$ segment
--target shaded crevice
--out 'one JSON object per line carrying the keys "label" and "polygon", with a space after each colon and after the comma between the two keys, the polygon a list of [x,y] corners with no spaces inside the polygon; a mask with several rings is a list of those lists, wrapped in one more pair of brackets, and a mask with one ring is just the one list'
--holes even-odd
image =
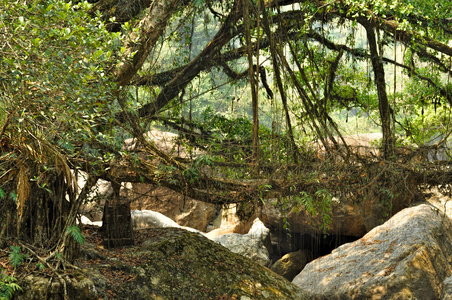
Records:
{"label": "shaded crevice", "polygon": [[301,250],[309,250],[311,254],[312,260],[331,253],[335,249],[341,245],[355,241],[361,238],[356,236],[342,235],[318,234],[310,234],[292,233],[288,234],[285,230],[271,230],[272,249],[271,258],[274,263],[283,256],[289,253]]}

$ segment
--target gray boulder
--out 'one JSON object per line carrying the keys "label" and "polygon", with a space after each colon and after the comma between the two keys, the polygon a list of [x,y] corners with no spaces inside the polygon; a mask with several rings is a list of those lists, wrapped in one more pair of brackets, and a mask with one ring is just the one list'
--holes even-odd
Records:
{"label": "gray boulder", "polygon": [[256,219],[253,225],[247,234],[229,233],[212,238],[212,240],[224,246],[234,253],[242,255],[251,259],[263,266],[269,266],[271,262],[268,248],[270,231],[263,224],[259,219]]}
{"label": "gray boulder", "polygon": [[452,223],[450,219],[430,205],[423,204],[418,206],[405,209],[398,213],[385,223],[375,228],[358,241],[340,246],[330,254],[313,261],[306,266],[301,273],[294,278],[293,283],[310,294],[311,299],[440,299],[444,280],[451,275],[452,259]]}
{"label": "gray boulder", "polygon": [[181,226],[171,219],[160,213],[154,211],[148,210],[134,210],[131,212],[132,224],[134,229],[136,230],[154,228],[165,228],[172,227],[184,229],[188,231],[202,233],[197,230],[189,227]]}
{"label": "gray boulder", "polygon": [[178,227],[180,227],[176,222],[160,213],[154,211],[148,210],[133,210],[131,212],[133,228],[138,230],[140,229],[155,228]]}
{"label": "gray boulder", "polygon": [[[67,285],[68,299],[88,300],[97,299],[149,300],[192,299],[281,300],[301,300],[308,299],[304,293],[294,285],[275,273],[243,256],[235,254],[216,243],[200,235],[177,228],[157,228],[149,230],[148,239],[135,246],[125,247],[118,251],[112,251],[100,248],[95,244],[86,243],[80,247],[83,253],[88,249],[89,255],[83,255],[75,263],[85,267],[72,273],[73,276],[64,276],[68,280]],[[18,293],[15,299],[64,299],[62,284],[57,280],[50,280],[48,274],[35,272],[17,282],[24,290]],[[93,263],[94,257],[97,263]]]}
{"label": "gray boulder", "polygon": [[171,190],[165,187],[142,183],[124,183],[125,188],[121,190],[123,196],[127,198],[131,203],[131,210],[150,210],[158,212],[170,218],[182,226],[190,227],[204,232],[211,221],[215,218],[217,211],[216,205],[198,201]]}

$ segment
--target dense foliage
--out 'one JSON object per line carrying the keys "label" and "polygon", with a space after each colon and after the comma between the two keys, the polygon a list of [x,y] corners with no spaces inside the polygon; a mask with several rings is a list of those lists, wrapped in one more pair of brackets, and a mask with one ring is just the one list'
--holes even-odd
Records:
{"label": "dense foliage", "polygon": [[2,124],[0,135],[1,145],[0,184],[1,212],[0,219],[2,224],[0,234],[2,238],[17,235],[21,239],[46,249],[50,249],[61,243],[65,227],[74,223],[77,209],[77,188],[73,170],[79,168],[75,162],[82,161],[94,168],[100,163],[111,160],[110,153],[117,151],[111,125],[114,119],[115,107],[110,101],[116,85],[111,76],[112,63],[120,58],[121,33],[108,33],[100,19],[87,16],[88,3],[74,5],[63,1],[1,1],[0,6],[0,28],[2,39],[0,67],[0,117]]}
{"label": "dense foliage", "polygon": [[[162,185],[200,200],[216,204],[241,203],[254,207],[275,198],[279,207],[289,207],[292,202],[313,214],[320,214],[327,227],[333,198],[355,200],[375,194],[389,215],[404,207],[398,201],[404,192],[420,186],[450,183],[448,147],[452,98],[450,81],[452,48],[448,44],[452,34],[451,3],[421,0],[401,1],[246,1],[190,1],[166,0],[144,1],[96,0],[71,2],[60,0],[0,0],[0,212],[0,244],[12,240],[48,250],[48,260],[56,258],[57,253],[70,253],[83,238],[74,226],[79,207],[98,178],[112,181],[118,196],[121,182],[143,182]],[[145,134],[155,128],[179,133],[176,143],[185,147],[187,154],[178,158]],[[361,146],[345,135],[382,132],[382,139]],[[79,170],[88,173],[88,184],[79,192],[74,181]],[[441,163],[432,151],[442,151]],[[126,145],[125,138],[135,138]]]}

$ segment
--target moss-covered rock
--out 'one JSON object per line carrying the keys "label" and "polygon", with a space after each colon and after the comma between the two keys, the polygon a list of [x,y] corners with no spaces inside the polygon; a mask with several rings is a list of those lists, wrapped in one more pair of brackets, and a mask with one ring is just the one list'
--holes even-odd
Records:
{"label": "moss-covered rock", "polygon": [[[100,243],[82,245],[83,254],[76,263],[82,268],[68,273],[64,275],[69,299],[170,299],[180,299],[184,300],[195,299],[235,299],[239,300],[272,299],[307,299],[297,287],[282,277],[249,259],[234,253],[200,234],[177,228],[159,228],[146,230],[146,239],[137,246],[126,247],[117,249],[105,249],[99,247]],[[29,275],[18,283],[24,288],[17,299],[63,299],[64,291],[62,284],[57,280],[50,281],[49,277],[42,274]]]}
{"label": "moss-covered rock", "polygon": [[146,258],[144,263],[138,266],[130,268],[130,273],[137,277],[121,286],[117,293],[118,297],[122,299],[303,299],[302,292],[286,280],[268,269],[246,258],[233,253],[222,246],[207,239],[199,234],[177,229],[155,229],[153,237],[146,241],[142,247],[134,250],[133,255],[141,259]]}

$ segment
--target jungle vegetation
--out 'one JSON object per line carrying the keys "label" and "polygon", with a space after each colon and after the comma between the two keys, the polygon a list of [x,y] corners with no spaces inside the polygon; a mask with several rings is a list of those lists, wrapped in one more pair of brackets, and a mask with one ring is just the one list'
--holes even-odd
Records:
{"label": "jungle vegetation", "polygon": [[[371,190],[385,200],[433,185],[439,185],[446,193],[452,175],[448,153],[452,97],[451,69],[452,3],[448,1],[412,0],[337,0],[315,1],[278,0],[130,0],[67,1],[59,0],[0,0],[0,245],[15,244],[36,254],[41,263],[56,268],[69,267],[76,252],[78,232],[75,228],[79,208],[98,179],[110,180],[118,191],[122,182],[142,182],[165,186],[198,200],[216,204],[240,203],[244,209],[258,205],[270,198],[284,202],[295,198],[315,212],[325,208],[325,198],[359,199]],[[175,144],[185,151],[176,155],[163,150],[147,133],[154,129],[178,133]],[[350,142],[347,136],[380,131],[382,137],[371,152]],[[77,188],[77,174],[82,171],[88,174],[87,183],[80,192]],[[134,138],[134,146],[125,147],[124,140]]]}

